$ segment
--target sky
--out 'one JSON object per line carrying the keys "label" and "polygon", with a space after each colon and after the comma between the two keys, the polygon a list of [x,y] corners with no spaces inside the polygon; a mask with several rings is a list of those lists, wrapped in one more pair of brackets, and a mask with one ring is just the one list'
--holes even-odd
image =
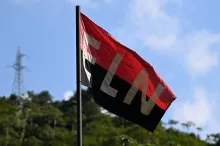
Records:
{"label": "sky", "polygon": [[23,70],[24,85],[26,90],[33,90],[37,92],[44,90],[48,90],[56,100],[66,99],[73,94],[76,88],[76,79],[75,36],[75,7],[78,3],[81,7],[81,12],[88,16],[92,21],[99,25],[111,34],[123,44],[135,51],[154,67],[155,69],[172,89],[177,96],[177,98],[167,111],[162,120],[167,122],[170,118],[181,122],[192,121],[198,126],[203,128],[201,135],[204,139],[206,134],[220,132],[220,115],[217,113],[220,111],[219,86],[220,80],[219,76],[220,70],[219,62],[220,46],[220,22],[217,16],[220,11],[218,7],[220,5],[220,1],[216,0],[208,1],[200,0],[112,0],[4,0],[0,0],[0,89],[0,95],[11,95],[14,76],[14,70],[5,66],[12,65],[15,61],[15,57],[18,47],[21,46],[21,51],[29,57],[23,58],[23,65],[31,70]]}

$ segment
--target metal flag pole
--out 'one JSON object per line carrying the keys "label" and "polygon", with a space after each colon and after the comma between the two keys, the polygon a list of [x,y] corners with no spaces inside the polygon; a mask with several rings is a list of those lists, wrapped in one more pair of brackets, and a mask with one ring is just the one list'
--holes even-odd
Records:
{"label": "metal flag pole", "polygon": [[81,57],[80,40],[80,6],[77,5],[76,8],[76,66],[77,76],[76,74],[77,80],[77,89],[76,93],[77,97],[77,146],[82,146],[82,102],[81,85]]}

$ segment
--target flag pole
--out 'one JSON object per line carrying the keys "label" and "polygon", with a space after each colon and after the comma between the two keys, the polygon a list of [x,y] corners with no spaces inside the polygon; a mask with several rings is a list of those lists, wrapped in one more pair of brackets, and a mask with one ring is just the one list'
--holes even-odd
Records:
{"label": "flag pole", "polygon": [[80,40],[80,7],[78,4],[76,7],[76,68],[77,74],[77,89],[76,93],[77,97],[77,146],[82,146],[82,102],[81,85],[81,57]]}

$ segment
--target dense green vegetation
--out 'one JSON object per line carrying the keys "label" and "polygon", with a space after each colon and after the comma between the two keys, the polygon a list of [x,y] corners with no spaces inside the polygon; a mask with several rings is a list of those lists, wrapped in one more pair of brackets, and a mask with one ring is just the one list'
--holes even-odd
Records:
{"label": "dense green vegetation", "polygon": [[[28,92],[28,98],[22,100],[23,106],[21,111],[18,105],[19,99],[14,94],[9,97],[0,97],[0,146],[16,146],[20,145],[25,146],[76,146],[76,106],[75,95],[67,101],[53,101],[52,97],[46,90],[40,93]],[[212,146],[210,145],[216,146],[220,145],[220,134],[207,135],[207,141],[202,141],[197,134],[186,132],[182,132],[174,128],[176,124],[180,124],[187,129],[191,128],[195,128],[199,131],[203,130],[201,128],[196,126],[193,122],[183,123],[177,123],[179,121],[171,120],[167,123],[160,123],[156,130],[153,134],[142,128],[117,116],[112,117],[107,114],[100,113],[100,107],[88,96],[88,92],[83,90],[83,146]],[[213,142],[213,144],[207,143],[208,140]],[[169,128],[165,128],[165,125],[169,125]]]}

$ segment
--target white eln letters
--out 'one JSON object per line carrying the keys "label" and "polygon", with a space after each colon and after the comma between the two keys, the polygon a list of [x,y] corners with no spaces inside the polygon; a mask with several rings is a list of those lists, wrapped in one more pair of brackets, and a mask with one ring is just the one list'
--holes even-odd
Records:
{"label": "white eln letters", "polygon": [[164,87],[160,84],[159,83],[154,92],[148,101],[146,101],[146,96],[148,85],[148,76],[149,76],[147,72],[146,71],[142,69],[134,81],[123,102],[129,105],[132,101],[138,91],[138,90],[141,86],[142,90],[141,105],[141,113],[145,115],[149,115],[155,105],[155,104],[157,100],[163,91],[164,89]]}
{"label": "white eln letters", "polygon": [[139,87],[142,87],[142,98],[145,98],[147,90],[148,84],[148,73],[144,70],[142,69],[134,81],[124,100],[123,102],[129,104],[130,104],[133,99],[138,91]]}
{"label": "white eln letters", "polygon": [[86,70],[85,59],[86,59],[91,63],[94,65],[96,61],[96,58],[93,56],[92,55],[88,50],[89,45],[90,45],[97,50],[99,50],[100,46],[101,43],[91,36],[85,32],[83,38],[83,57],[82,55],[83,61],[83,66],[85,70],[88,80],[90,84],[89,85],[91,88],[91,73]]}
{"label": "white eln letters", "polygon": [[143,95],[142,94],[141,105],[141,113],[145,115],[149,115],[155,105],[155,104],[157,100],[164,90],[164,86],[163,86],[160,84],[158,84],[154,92],[148,101],[146,101],[146,94],[143,99]]}
{"label": "white eln letters", "polygon": [[113,97],[116,97],[118,91],[110,86],[111,80],[112,82],[113,76],[114,76],[117,69],[119,65],[123,58],[120,54],[117,53],[113,60],[107,73],[103,81],[101,86],[101,90],[107,94]]}
{"label": "white eln letters", "polygon": [[[141,86],[142,91],[141,104],[140,112],[145,115],[149,115],[155,105],[156,102],[159,97],[163,92],[165,87],[160,84],[158,84],[154,92],[148,101],[146,101],[146,95],[148,87],[148,74],[143,68],[139,73],[125,97],[123,102],[129,105],[130,105],[132,101]],[[88,49],[89,45],[90,45],[97,50],[101,49],[100,48],[101,42],[98,41],[94,38],[85,32],[84,34],[83,41],[83,66],[85,70],[86,74],[87,77],[90,84],[89,86],[91,87],[91,73],[86,70],[85,62],[87,58],[87,60],[94,65],[96,61],[96,58],[90,53]],[[102,91],[109,95],[113,97],[116,97],[118,90],[115,89],[110,86],[110,84],[112,80],[119,65],[123,58],[119,53],[117,53],[113,60],[107,73],[101,85],[101,91]]]}

